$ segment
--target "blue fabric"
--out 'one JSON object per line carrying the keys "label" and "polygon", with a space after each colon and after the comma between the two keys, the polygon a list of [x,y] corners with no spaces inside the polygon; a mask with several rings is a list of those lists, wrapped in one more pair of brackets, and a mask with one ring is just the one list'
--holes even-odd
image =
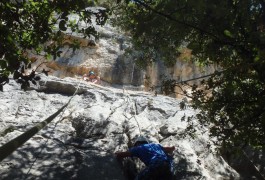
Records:
{"label": "blue fabric", "polygon": [[172,158],[171,158],[164,152],[163,147],[159,144],[149,143],[151,144],[145,144],[129,149],[129,150],[133,157],[137,157],[147,166],[153,166],[159,163],[160,162],[168,161],[171,165],[172,163]]}
{"label": "blue fabric", "polygon": [[148,166],[144,169],[137,175],[136,180],[151,180],[149,179],[156,180],[173,180],[173,159],[172,161],[170,160],[157,159],[155,160],[150,162],[149,166]]}
{"label": "blue fabric", "polygon": [[129,151],[131,153],[132,157],[138,157],[147,167],[137,175],[136,180],[147,180],[151,179],[168,180],[172,180],[173,174],[173,167],[174,167],[173,163],[173,159],[171,156],[167,155],[162,146],[159,144],[149,143],[151,144],[145,144],[131,148]]}

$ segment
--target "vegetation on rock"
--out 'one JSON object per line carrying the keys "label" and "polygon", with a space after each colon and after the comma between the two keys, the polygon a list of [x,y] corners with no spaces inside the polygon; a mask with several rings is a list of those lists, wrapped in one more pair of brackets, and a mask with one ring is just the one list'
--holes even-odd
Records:
{"label": "vegetation on rock", "polygon": [[[36,85],[36,81],[40,79],[35,76],[35,70],[28,73],[24,70],[30,67],[30,60],[27,55],[29,51],[36,54],[45,56],[46,58],[53,57],[54,59],[59,56],[61,52],[59,50],[63,43],[63,38],[65,34],[74,33],[82,34],[85,37],[93,36],[97,39],[97,33],[94,27],[92,16],[93,18],[94,15],[96,24],[103,25],[107,18],[106,10],[102,8],[95,9],[86,7],[94,5],[94,0],[44,0],[40,1],[34,0],[4,0],[0,2],[0,68],[0,90],[2,89],[4,84],[8,83],[8,77],[11,73],[19,84],[21,82],[21,88],[25,89],[30,86],[30,82]],[[69,14],[76,14],[80,18],[77,20],[73,20],[69,18]],[[73,49],[78,48],[78,43],[71,44]],[[43,72],[47,74],[47,71],[43,70]],[[82,26],[79,25],[82,21]]]}
{"label": "vegetation on rock", "polygon": [[[100,1],[105,7],[111,10],[113,23],[129,32],[133,39],[134,49],[143,51],[137,63],[144,66],[160,57],[169,65],[173,65],[184,47],[192,50],[192,61],[198,62],[202,65],[216,64],[221,70],[211,75],[206,79],[202,80],[200,85],[191,85],[192,93],[184,91],[184,95],[191,97],[194,109],[200,109],[196,117],[185,117],[190,124],[187,133],[194,134],[194,124],[193,118],[197,118],[200,122],[199,126],[209,126],[211,135],[216,137],[216,143],[241,147],[245,145],[251,145],[257,147],[265,147],[265,129],[265,4],[265,0],[240,1],[236,0],[211,1],[201,0],[119,0],[112,2]],[[2,0],[0,6],[0,90],[8,80],[8,75],[13,74],[17,82],[21,83],[21,87],[25,89],[29,86],[29,82],[35,83],[39,78],[35,76],[35,70],[28,74],[24,70],[29,67],[30,61],[27,56],[28,51],[48,57],[55,57],[60,56],[60,48],[63,43],[64,34],[76,32],[84,35],[84,37],[97,36],[91,17],[95,16],[97,24],[102,25],[106,22],[107,16],[106,10],[101,8],[97,10],[85,7],[94,5],[97,1],[87,0],[44,0],[40,1],[34,0]],[[165,81],[164,92],[171,93],[178,84],[175,80]],[[70,19],[68,14],[78,14],[79,22]],[[78,26],[81,21],[86,23],[86,26]],[[73,48],[77,48],[79,44],[72,44]]]}
{"label": "vegetation on rock", "polygon": [[[114,24],[129,32],[133,39],[134,48],[144,51],[139,61],[143,65],[156,60],[159,55],[166,63],[170,65],[176,61],[176,57],[181,53],[182,48],[188,48],[192,50],[192,61],[198,62],[202,65],[209,65],[213,64],[218,66],[220,70],[201,81],[201,85],[190,85],[193,92],[189,93],[184,90],[184,94],[191,98],[195,109],[199,109],[197,116],[191,117],[184,117],[190,124],[190,128],[186,131],[193,135],[195,126],[193,118],[197,118],[200,122],[199,126],[209,126],[211,135],[216,137],[216,144],[231,145],[235,147],[242,147],[246,145],[251,145],[257,147],[265,147],[265,140],[265,57],[265,0],[259,0],[242,1],[234,0],[215,1],[197,0],[134,0],[130,1],[126,0],[119,0],[117,5],[104,2],[112,9]],[[167,93],[171,93],[178,84],[175,80],[170,80],[165,82],[166,87],[164,88]]]}

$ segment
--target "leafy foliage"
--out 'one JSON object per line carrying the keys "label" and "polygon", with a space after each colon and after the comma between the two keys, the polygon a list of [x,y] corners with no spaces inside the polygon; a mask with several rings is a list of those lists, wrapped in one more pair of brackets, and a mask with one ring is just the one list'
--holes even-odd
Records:
{"label": "leafy foliage", "polygon": [[[8,77],[10,74],[14,74],[14,79],[17,79],[23,89],[29,88],[29,80],[35,85],[37,78],[35,76],[35,71],[33,71],[29,74],[25,74],[25,68],[28,68],[30,62],[27,56],[28,51],[34,52],[37,54],[41,54],[47,57],[51,57],[55,58],[61,54],[59,50],[63,42],[65,34],[74,33],[82,34],[85,37],[94,36],[96,39],[98,35],[94,27],[92,17],[95,17],[96,24],[103,25],[106,21],[107,17],[107,13],[105,9],[87,8],[86,7],[94,5],[93,0],[44,0],[40,1],[36,0],[2,0],[0,4],[0,85],[1,91],[4,84],[8,83]],[[70,13],[78,15],[78,20],[69,18]],[[73,48],[78,48],[75,43]],[[86,24],[80,27],[80,23]],[[44,69],[43,73],[47,73]]]}
{"label": "leafy foliage", "polygon": [[[157,58],[158,54],[169,64],[175,63],[176,57],[179,53],[180,46],[186,45],[186,47],[192,50],[193,59],[204,65],[214,64],[220,68],[221,73],[217,72],[202,81],[200,86],[194,85],[190,87],[193,92],[189,95],[192,99],[192,106],[200,111],[196,117],[200,122],[200,126],[209,126],[211,135],[216,137],[216,143],[242,147],[243,145],[265,146],[265,64],[265,0],[259,0],[242,1],[234,0],[213,1],[203,0],[134,0],[128,1],[118,1],[118,5],[113,6],[114,23],[128,32],[133,36],[135,48],[144,51],[142,60],[149,61]],[[165,91],[171,92],[177,84],[175,80],[166,81]],[[194,129],[193,118],[187,118],[190,125],[187,131],[192,132]],[[188,92],[183,92],[188,96]]]}

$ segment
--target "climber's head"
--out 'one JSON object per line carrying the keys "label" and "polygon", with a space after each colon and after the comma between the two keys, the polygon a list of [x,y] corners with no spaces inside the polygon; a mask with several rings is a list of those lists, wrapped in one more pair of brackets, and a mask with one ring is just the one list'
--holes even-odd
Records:
{"label": "climber's head", "polygon": [[138,146],[144,144],[148,144],[149,143],[148,139],[144,136],[139,136],[136,140],[134,144],[134,146]]}
{"label": "climber's head", "polygon": [[93,71],[89,71],[89,75],[94,75],[95,73]]}

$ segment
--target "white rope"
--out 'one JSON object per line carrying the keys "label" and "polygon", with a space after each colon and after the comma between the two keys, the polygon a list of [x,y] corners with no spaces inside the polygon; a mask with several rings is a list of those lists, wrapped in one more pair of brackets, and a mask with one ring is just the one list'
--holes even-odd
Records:
{"label": "white rope", "polygon": [[[135,120],[137,124],[139,131],[140,137],[142,134],[142,133],[140,125],[136,117],[136,103],[134,100],[133,107],[134,113],[133,117]],[[131,103],[132,101],[131,97],[130,96],[130,95],[127,90],[123,89],[123,92],[126,96],[127,98],[128,96],[129,102],[127,100],[127,103]]]}
{"label": "white rope", "polygon": [[63,115],[67,108],[69,104],[78,91],[78,90],[80,86],[81,82],[80,80],[77,88],[74,93],[68,101],[67,104],[66,108],[65,108],[61,114],[61,116],[57,122],[55,124],[51,132],[50,131],[50,135],[46,138],[46,140],[38,154],[36,155],[35,159],[32,163],[24,179],[27,179],[30,172],[33,166],[38,159],[40,154],[41,154],[44,148],[47,144],[48,140],[52,138],[52,131],[53,133],[55,129],[57,125],[57,124],[63,120]]}

